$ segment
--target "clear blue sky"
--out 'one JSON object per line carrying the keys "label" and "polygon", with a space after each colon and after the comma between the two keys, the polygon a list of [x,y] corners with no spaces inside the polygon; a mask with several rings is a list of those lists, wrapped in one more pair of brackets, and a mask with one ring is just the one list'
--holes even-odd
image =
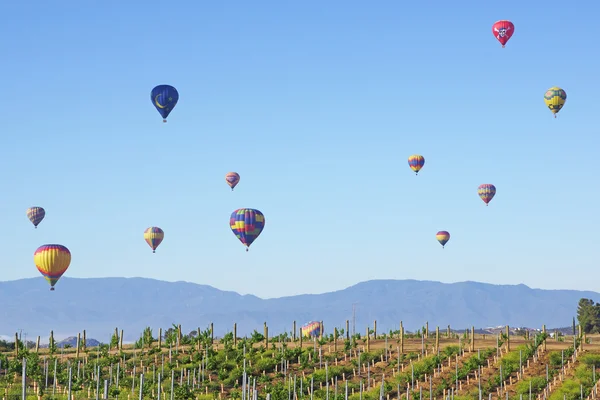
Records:
{"label": "clear blue sky", "polygon": [[[599,93],[597,27],[598,4],[559,1],[447,2],[354,1],[252,2],[62,1],[4,2],[0,69],[3,78],[0,219],[2,223],[2,281],[40,276],[33,263],[33,250],[45,243],[65,244],[74,255],[66,277],[140,276],[172,281],[184,280],[266,297],[337,290],[368,279],[416,279],[526,284],[533,287],[599,290],[597,232],[600,219],[597,207],[599,150],[597,101]],[[230,212],[239,207],[257,208],[266,215],[266,228],[247,253],[228,227]],[[150,90],[158,84],[171,84],[179,90],[180,100],[165,125],[150,101]],[[568,100],[556,120],[543,102],[544,91],[555,85],[567,90]],[[499,18],[513,21],[517,29],[504,50],[493,36],[490,27]],[[142,238],[145,227],[163,227],[166,237],[154,255]],[[480,183],[495,183],[498,193],[487,208],[476,194]],[[24,212],[31,205],[43,206],[48,214],[36,231]],[[421,153],[427,161],[418,177],[407,167],[407,156]],[[224,174],[236,170],[242,179],[233,193],[225,183]],[[447,230],[453,235],[444,250],[434,238],[438,230]]]}

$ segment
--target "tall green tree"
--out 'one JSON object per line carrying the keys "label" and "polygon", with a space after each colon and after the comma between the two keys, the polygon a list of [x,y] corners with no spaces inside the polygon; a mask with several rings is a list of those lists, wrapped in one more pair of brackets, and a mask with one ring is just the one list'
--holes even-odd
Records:
{"label": "tall green tree", "polygon": [[589,299],[581,298],[578,304],[577,315],[578,321],[582,328],[582,331],[586,333],[596,333],[600,331],[600,304],[595,304],[593,300]]}

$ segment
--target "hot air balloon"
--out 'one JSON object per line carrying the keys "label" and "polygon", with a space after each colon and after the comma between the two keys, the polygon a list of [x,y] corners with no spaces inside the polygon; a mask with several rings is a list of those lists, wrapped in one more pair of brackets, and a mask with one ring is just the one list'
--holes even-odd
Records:
{"label": "hot air balloon", "polygon": [[26,213],[28,218],[33,224],[36,229],[40,222],[44,219],[45,215],[45,211],[44,208],[35,206],[36,207],[31,207],[27,209]]}
{"label": "hot air balloon", "polygon": [[164,239],[164,232],[161,228],[157,227],[148,227],[144,232],[144,239],[152,249],[154,254],[156,249]]}
{"label": "hot air balloon", "polygon": [[34,262],[38,270],[49,283],[51,291],[55,291],[54,286],[69,267],[71,260],[71,253],[65,246],[57,244],[47,244],[39,247],[34,253]]}
{"label": "hot air balloon", "polygon": [[321,332],[321,326],[320,322],[316,321],[311,321],[304,324],[301,328],[301,334],[304,338],[305,337],[309,336],[315,338],[315,337],[319,337]]}
{"label": "hot air balloon", "polygon": [[551,111],[554,115],[555,119],[557,113],[561,110],[565,103],[567,98],[566,92],[562,89],[558,87],[552,87],[547,90],[544,96],[544,101],[546,105]]}
{"label": "hot air balloon", "polygon": [[418,173],[423,166],[425,161],[423,156],[421,155],[410,155],[408,159],[408,163],[411,169],[418,175]]}
{"label": "hot air balloon", "polygon": [[248,251],[249,247],[260,234],[264,228],[265,222],[265,217],[259,210],[247,208],[242,208],[234,211],[230,217],[230,225],[231,229],[236,236],[246,247],[246,251]]}
{"label": "hot air balloon", "polygon": [[500,20],[495,22],[492,27],[492,31],[497,40],[502,44],[503,49],[510,38],[511,38],[514,32],[514,25],[511,21],[505,20]]}
{"label": "hot air balloon", "polygon": [[234,188],[240,181],[240,176],[238,173],[234,172],[228,172],[225,177],[227,183],[231,188],[232,192]]}
{"label": "hot air balloon", "polygon": [[442,246],[444,249],[445,244],[449,241],[450,237],[450,234],[446,231],[440,231],[436,233],[436,238],[438,241]]}
{"label": "hot air balloon", "polygon": [[177,103],[179,98],[178,92],[173,86],[167,85],[160,85],[153,88],[151,92],[151,99],[152,103],[158,111],[163,118],[163,122],[166,123],[168,119],[166,119]]}
{"label": "hot air balloon", "polygon": [[496,193],[496,187],[492,184],[481,184],[478,188],[478,194],[481,199],[485,202],[486,206],[487,206],[490,201],[492,200]]}

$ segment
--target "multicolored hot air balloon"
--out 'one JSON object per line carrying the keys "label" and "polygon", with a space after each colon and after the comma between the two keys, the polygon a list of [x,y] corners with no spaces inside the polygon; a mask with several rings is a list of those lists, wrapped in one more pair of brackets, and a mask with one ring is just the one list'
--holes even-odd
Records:
{"label": "multicolored hot air balloon", "polygon": [[228,172],[225,177],[227,183],[231,188],[232,192],[234,188],[240,181],[240,176],[238,173],[234,172]]}
{"label": "multicolored hot air balloon", "polygon": [[157,227],[148,227],[144,232],[144,239],[152,249],[154,254],[156,249],[164,239],[164,232],[161,228]]}
{"label": "multicolored hot air balloon", "polygon": [[265,217],[259,210],[247,208],[242,208],[234,211],[230,217],[230,225],[231,229],[236,236],[246,247],[246,251],[248,251],[249,247],[261,233],[264,228],[265,222]]}
{"label": "multicolored hot air balloon", "polygon": [[445,231],[440,231],[436,233],[436,238],[438,241],[442,246],[444,249],[445,244],[449,241],[450,237],[450,236],[449,232]]}
{"label": "multicolored hot air balloon", "polygon": [[34,253],[34,262],[38,270],[49,283],[51,291],[55,291],[54,286],[69,267],[71,260],[71,253],[65,246],[57,244],[47,244],[39,247]]}
{"label": "multicolored hot air balloon", "polygon": [[178,101],[179,97],[178,91],[172,86],[168,85],[160,85],[153,88],[151,92],[151,99],[152,103],[158,111],[163,118],[163,122],[166,123],[167,122],[167,118],[170,113],[174,108]]}
{"label": "multicolored hot air balloon", "polygon": [[554,115],[554,118],[556,118],[556,114],[561,110],[565,103],[567,98],[566,92],[562,89],[556,86],[548,89],[544,96],[544,101],[546,105],[551,111]]}
{"label": "multicolored hot air balloon", "polygon": [[321,326],[320,322],[316,321],[310,321],[302,326],[301,329],[301,334],[304,338],[305,337],[309,336],[315,338],[315,337],[319,337],[321,333]]}
{"label": "multicolored hot air balloon", "polygon": [[505,20],[499,20],[493,24],[492,29],[493,34],[496,38],[502,45],[503,49],[510,38],[511,38],[514,32],[514,25],[511,21]]}
{"label": "multicolored hot air balloon", "polygon": [[44,208],[35,206],[36,207],[31,207],[27,209],[26,213],[28,218],[33,224],[36,229],[40,222],[44,219],[45,215],[45,211]]}
{"label": "multicolored hot air balloon", "polygon": [[481,184],[478,188],[478,194],[481,199],[485,202],[486,206],[487,206],[490,201],[492,200],[496,193],[496,187],[492,184]]}
{"label": "multicolored hot air balloon", "polygon": [[418,173],[424,165],[425,160],[423,156],[421,155],[410,155],[408,159],[408,164],[413,171],[418,175]]}

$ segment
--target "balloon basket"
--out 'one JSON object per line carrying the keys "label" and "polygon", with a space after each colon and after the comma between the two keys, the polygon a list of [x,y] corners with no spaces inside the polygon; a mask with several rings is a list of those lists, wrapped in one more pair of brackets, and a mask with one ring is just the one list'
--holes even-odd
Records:
{"label": "balloon basket", "polygon": [[155,250],[153,250],[153,253],[155,253]]}
{"label": "balloon basket", "polygon": [[505,45],[502,45],[502,48],[505,48]]}
{"label": "balloon basket", "polygon": [[246,252],[250,251],[248,250],[250,249],[246,248]]}
{"label": "balloon basket", "polygon": [[51,286],[50,291],[54,291],[55,289],[56,288],[52,287]]}
{"label": "balloon basket", "polygon": [[35,229],[37,229],[37,226],[35,226]]}
{"label": "balloon basket", "polygon": [[163,123],[166,123],[168,121],[165,119],[163,119]]}

